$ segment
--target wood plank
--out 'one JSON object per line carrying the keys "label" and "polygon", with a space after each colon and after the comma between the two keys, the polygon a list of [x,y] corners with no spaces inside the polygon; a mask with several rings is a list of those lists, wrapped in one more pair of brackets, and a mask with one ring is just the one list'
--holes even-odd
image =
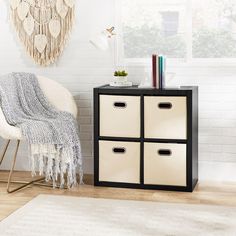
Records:
{"label": "wood plank", "polygon": [[[208,182],[200,182],[193,193],[185,192],[175,192],[165,191],[133,189],[127,189],[104,187],[93,187],[93,175],[85,175],[84,182],[86,183],[70,190],[54,189],[46,187],[32,186],[18,192],[10,194],[6,192],[6,183],[0,183],[0,221],[35,197],[40,194],[44,194],[63,195],[81,197],[105,198],[114,199],[132,200],[151,201],[175,203],[200,204],[204,204],[228,206],[236,206],[236,183]],[[14,179],[21,178],[31,179],[30,172],[15,172],[15,176]],[[0,179],[7,179],[8,172],[2,171],[0,173]]]}

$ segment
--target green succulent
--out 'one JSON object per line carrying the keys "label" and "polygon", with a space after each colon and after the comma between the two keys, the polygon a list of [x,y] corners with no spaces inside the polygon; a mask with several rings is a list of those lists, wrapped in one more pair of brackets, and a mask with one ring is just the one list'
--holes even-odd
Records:
{"label": "green succulent", "polygon": [[114,76],[126,76],[129,74],[124,70],[122,71],[116,71],[114,72]]}

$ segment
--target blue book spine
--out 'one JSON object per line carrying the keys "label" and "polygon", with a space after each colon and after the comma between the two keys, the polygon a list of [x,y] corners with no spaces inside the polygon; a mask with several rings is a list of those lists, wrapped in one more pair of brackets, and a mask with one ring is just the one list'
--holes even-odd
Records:
{"label": "blue book spine", "polygon": [[162,56],[160,56],[158,57],[159,65],[159,88],[162,89],[163,88],[162,83]]}
{"label": "blue book spine", "polygon": [[166,61],[164,57],[165,56],[160,56],[158,57],[159,71],[159,88],[162,89],[165,87],[165,73],[166,65]]}

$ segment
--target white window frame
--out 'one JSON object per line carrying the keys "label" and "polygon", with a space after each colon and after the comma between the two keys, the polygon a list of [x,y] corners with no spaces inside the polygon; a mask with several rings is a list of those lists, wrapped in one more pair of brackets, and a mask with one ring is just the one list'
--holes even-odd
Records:
{"label": "white window frame", "polygon": [[[191,11],[192,5],[192,0],[188,0],[186,3],[186,23],[185,27],[190,30],[186,30],[186,38],[187,38],[186,42],[187,52],[186,59],[180,60],[182,59],[171,59],[173,58],[168,59],[168,66],[173,67],[179,67],[177,68],[184,67],[182,68],[189,67],[209,67],[213,68],[218,67],[236,67],[236,58],[192,58],[192,15]],[[123,43],[122,22],[121,10],[122,10],[122,0],[115,0],[115,17],[116,33],[117,33],[115,41],[115,58],[116,66],[143,66],[150,65],[151,60],[139,58],[130,58],[124,59]],[[166,7],[162,10],[168,10]],[[151,54],[150,57],[151,59]]]}

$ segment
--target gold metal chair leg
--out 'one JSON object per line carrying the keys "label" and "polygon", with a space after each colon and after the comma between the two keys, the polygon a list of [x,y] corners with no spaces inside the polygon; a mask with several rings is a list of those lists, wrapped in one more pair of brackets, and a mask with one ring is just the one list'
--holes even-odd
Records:
{"label": "gold metal chair leg", "polygon": [[10,140],[7,140],[7,142],[4,148],[4,150],[0,160],[0,167],[2,163],[4,158],[9,145],[10,144]]}
{"label": "gold metal chair leg", "polygon": [[12,190],[10,190],[10,185],[12,177],[13,171],[15,166],[16,160],[17,155],[20,143],[20,140],[17,140],[17,144],[14,155],[12,166],[9,174],[7,186],[7,192],[10,193],[11,193],[20,189],[21,188],[23,188],[23,186],[20,187],[16,189]]}
{"label": "gold metal chair leg", "polygon": [[[7,181],[3,180],[0,180],[0,182],[7,182],[7,191],[8,193],[12,193],[24,188],[30,185],[36,185],[48,187],[53,187],[53,185],[52,184],[48,184],[42,183],[40,183],[46,179],[44,177],[38,178],[40,179],[33,180],[29,182],[25,181],[13,181],[12,178],[16,162],[17,154],[19,149],[20,141],[21,140],[17,140],[17,143],[16,148],[14,154],[12,166],[10,171],[9,176]],[[10,143],[10,140],[8,140],[3,152],[2,156],[0,160],[0,166],[4,158]],[[24,184],[14,189],[10,190],[10,185],[13,183],[22,184]]]}

